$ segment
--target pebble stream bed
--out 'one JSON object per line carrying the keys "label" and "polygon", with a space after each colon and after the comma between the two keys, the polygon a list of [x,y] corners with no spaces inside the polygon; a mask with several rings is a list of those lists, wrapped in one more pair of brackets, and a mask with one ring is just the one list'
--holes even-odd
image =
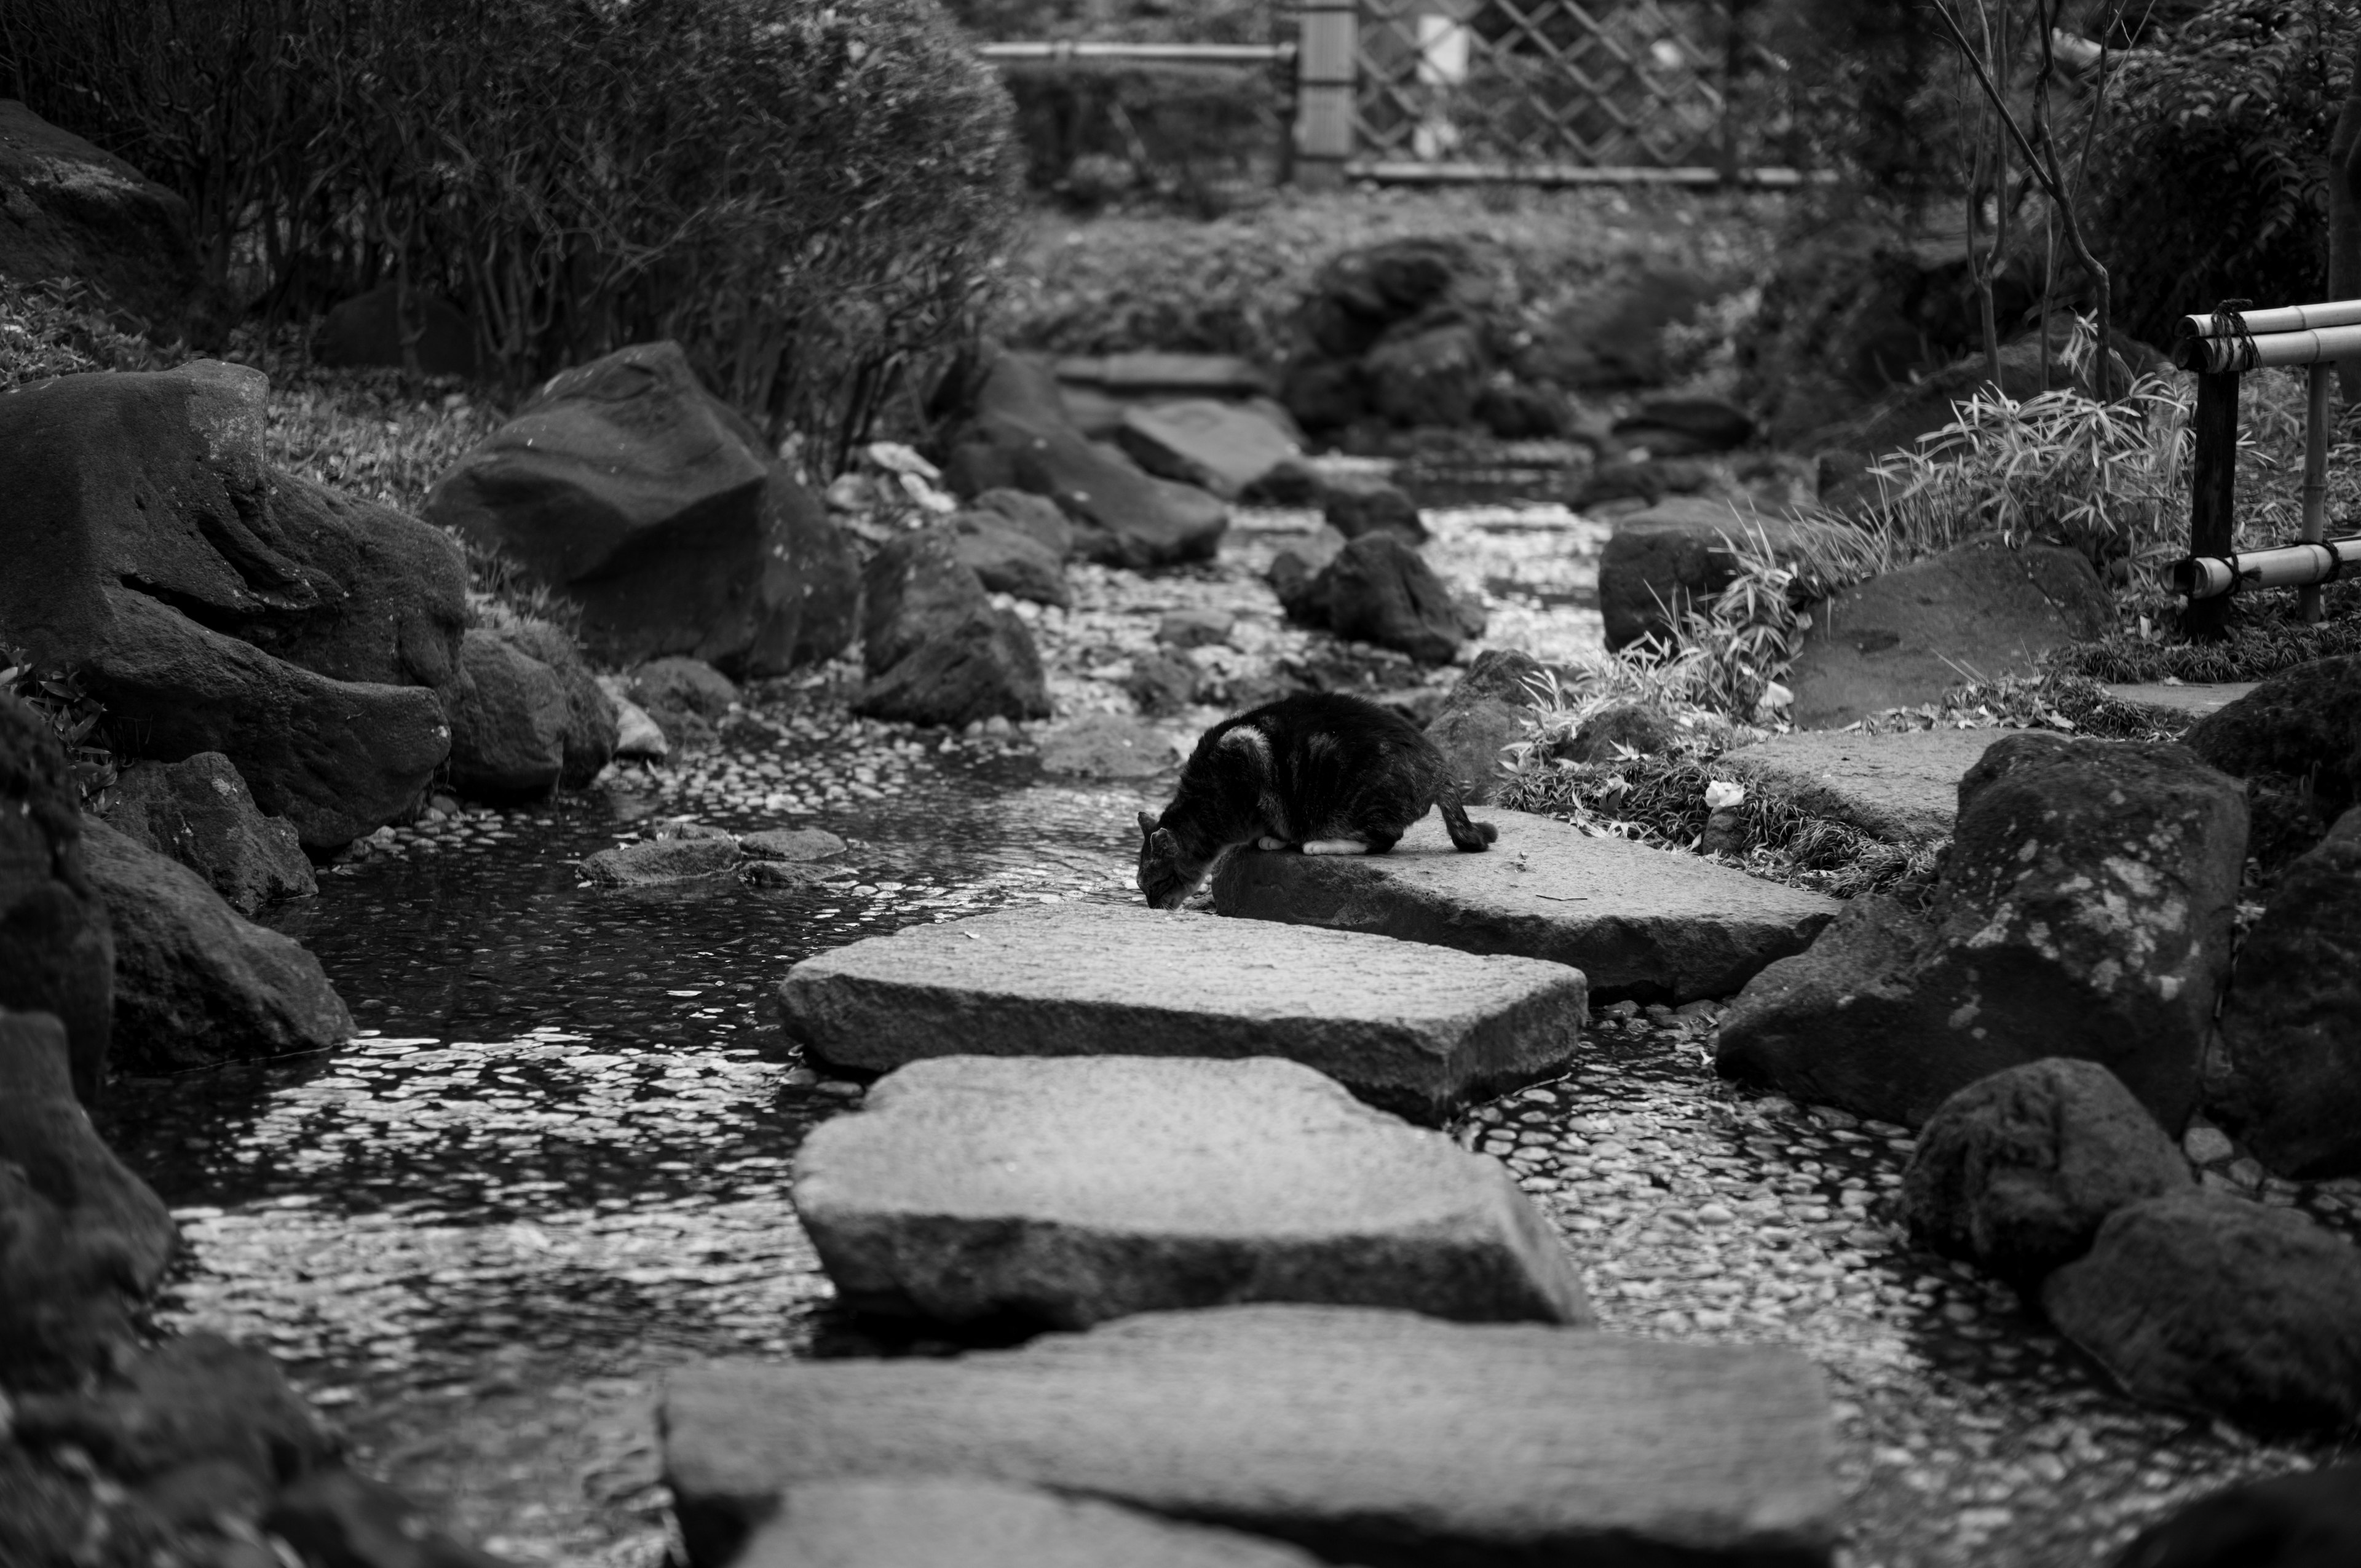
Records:
{"label": "pebble stream bed", "polygon": [[[665,1367],[708,1354],[829,1354],[862,1343],[838,1313],[786,1197],[790,1160],[809,1127],[860,1104],[861,1089],[809,1070],[777,1030],[771,993],[793,961],[857,938],[1028,900],[1133,898],[1134,811],[1160,805],[1170,777],[1109,784],[1049,778],[1021,737],[916,735],[845,718],[840,673],[757,689],[717,751],[524,812],[471,812],[416,828],[322,877],[322,895],[269,916],[316,951],[364,1033],[327,1056],[123,1086],[108,1110],[108,1135],[173,1207],[187,1244],[161,1312],[169,1327],[214,1330],[266,1343],[345,1432],[363,1465],[444,1508],[453,1530],[520,1563],[657,1568],[671,1539],[650,1404]],[[1453,1129],[1465,1144],[1502,1157],[1568,1239],[1604,1327],[1637,1334],[1793,1343],[1827,1369],[1836,1394],[1850,1566],[2092,1564],[2144,1522],[2213,1487],[2327,1457],[2135,1406],[1999,1287],[1911,1246],[1890,1213],[1910,1145],[1903,1130],[1732,1089],[1711,1071],[1709,1003],[1679,1011],[1602,1009],[1573,1075],[1475,1109]],[[1305,649],[1256,580],[1271,550],[1307,519],[1248,513],[1216,566],[1148,578],[1077,568],[1075,609],[1037,615],[1060,711],[1123,706],[1114,685],[1161,609],[1241,609],[1242,662]],[[1438,568],[1488,591],[1495,641],[1550,658],[1598,641],[1594,565],[1602,530],[1557,508],[1497,504],[1431,513]],[[841,873],[821,885],[615,893],[587,888],[571,861],[682,814],[732,829],[821,825],[851,841]],[[2257,1190],[2354,1231],[2354,1183]]]}

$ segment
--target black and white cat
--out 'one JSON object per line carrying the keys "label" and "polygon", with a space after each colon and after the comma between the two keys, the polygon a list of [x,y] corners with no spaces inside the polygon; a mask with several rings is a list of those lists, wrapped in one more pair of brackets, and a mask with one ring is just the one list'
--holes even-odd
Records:
{"label": "black and white cat", "polygon": [[1175,908],[1196,888],[1222,851],[1244,845],[1315,854],[1385,853],[1431,808],[1439,807],[1454,847],[1464,851],[1483,851],[1498,837],[1495,826],[1470,821],[1462,806],[1460,788],[1439,750],[1411,722],[1370,702],[1341,694],[1306,694],[1285,698],[1224,720],[1203,733],[1184,767],[1174,799],[1158,817],[1142,811],[1138,884],[1152,907]]}

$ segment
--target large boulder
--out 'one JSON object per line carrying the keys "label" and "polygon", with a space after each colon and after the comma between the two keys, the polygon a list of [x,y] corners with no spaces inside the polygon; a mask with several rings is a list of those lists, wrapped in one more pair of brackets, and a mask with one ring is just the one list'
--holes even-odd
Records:
{"label": "large boulder", "polygon": [[317,894],[317,881],[292,826],[283,818],[263,816],[230,761],[219,752],[201,752],[175,763],[135,762],[120,768],[102,814],[106,824],[148,849],[162,853],[198,872],[235,910],[251,916],[267,902]]}
{"label": "large boulder", "polygon": [[1055,499],[1075,525],[1077,554],[1110,565],[1139,569],[1212,558],[1227,522],[1227,507],[1206,491],[1148,474],[1118,448],[1090,441],[1069,420],[1049,368],[1023,356],[995,349],[979,368],[966,391],[967,411],[947,435],[946,481],[961,497],[977,498],[1003,487]]}
{"label": "large boulder", "polygon": [[2327,825],[2361,800],[2361,655],[2343,655],[2306,663],[2268,677],[2251,691],[2198,720],[2183,736],[2184,743],[2216,768],[2247,781],[2257,815],[2255,851],[2268,868],[2309,849]]}
{"label": "large boulder", "polygon": [[868,680],[854,699],[855,710],[880,718],[958,727],[993,717],[1018,719],[1048,717],[1050,707],[1040,662],[1028,629],[1015,614],[994,608],[977,575],[959,560],[951,540],[930,531],[893,541],[872,560],[864,577],[863,656]]}
{"label": "large boulder", "polygon": [[2199,1189],[2119,1208],[2103,1224],[2089,1255],[2052,1273],[2042,1291],[2042,1306],[2058,1330],[2100,1362],[2135,1398],[2224,1418],[2262,1431],[2347,1430],[2361,1415],[2361,1249],[2298,1211],[2260,1204],[2225,1192]]}
{"label": "large boulder", "polygon": [[192,307],[202,309],[202,269],[186,202],[124,161],[45,121],[14,99],[0,99],[0,275],[27,281],[63,277],[87,283],[107,306],[134,317],[160,338],[199,323],[192,320]]}
{"label": "large boulder", "polygon": [[1063,608],[1071,604],[1071,593],[1065,576],[1061,552],[998,512],[972,508],[953,515],[945,525],[955,558],[973,571],[987,590],[1005,593],[1038,603]]}
{"label": "large boulder", "polygon": [[1724,283],[1706,275],[1661,267],[1651,267],[1599,283],[1557,311],[1516,356],[1520,374],[1572,390],[1601,390],[1659,385],[1668,378],[1665,329],[1693,321],[1703,308],[1730,291]]}
{"label": "large boulder", "polygon": [[1300,455],[1297,441],[1273,420],[1256,411],[1204,398],[1129,408],[1115,436],[1115,443],[1150,474],[1196,486],[1226,501],[1234,501],[1283,461]]}
{"label": "large boulder", "polygon": [[519,652],[552,670],[565,694],[566,711],[563,735],[560,783],[566,789],[578,789],[590,784],[612,758],[620,743],[620,719],[618,708],[589,665],[575,638],[562,628],[543,620],[521,619],[499,628],[500,636]]}
{"label": "large boulder", "polygon": [[1314,278],[1297,313],[1298,347],[1286,370],[1281,399],[1305,429],[1328,431],[1373,417],[1399,425],[1466,424],[1513,334],[1499,258],[1487,249],[1449,236],[1409,236],[1359,247],[1334,257]]}
{"label": "large boulder", "polygon": [[177,1242],[176,1230],[161,1200],[120,1163],[96,1134],[75,1092],[65,1027],[50,1014],[0,1010],[0,1385],[72,1384],[137,1342],[132,1316],[159,1279]]}
{"label": "large boulder", "polygon": [[2361,1463],[2348,1462],[2226,1487],[2202,1497],[2141,1531],[2114,1562],[2114,1568],[2337,1568],[2361,1561]]}
{"label": "large boulder", "polygon": [[1379,530],[1348,542],[1310,581],[1292,603],[1281,590],[1282,604],[1291,618],[1332,630],[1335,635],[1394,649],[1425,663],[1448,664],[1466,640],[1482,632],[1482,612],[1457,599],[1413,547],[1395,533]]}
{"label": "large boulder", "polygon": [[39,714],[12,696],[0,692],[0,1007],[50,1014],[61,1021],[69,1044],[73,1084],[84,1103],[95,1103],[103,1084],[113,1014],[115,946],[105,908],[86,868],[78,796],[62,747]]}
{"label": "large boulder", "polygon": [[1347,540],[1378,531],[1390,532],[1413,543],[1423,543],[1429,535],[1414,500],[1401,488],[1382,477],[1346,474],[1320,480],[1320,502],[1323,521]]}
{"label": "large boulder", "polygon": [[331,1047],[352,1036],[352,1019],[313,957],[291,938],[243,919],[196,872],[95,820],[85,820],[83,843],[90,881],[106,905],[116,940],[113,1060],[133,1072],[164,1073],[234,1060],[248,1060]]}
{"label": "large boulder", "polygon": [[1540,702],[1549,675],[1545,666],[1520,651],[1502,649],[1483,652],[1454,684],[1439,713],[1424,726],[1424,733],[1444,757],[1467,805],[1490,804],[1507,777],[1505,748],[1529,738],[1527,726]]}
{"label": "large boulder", "polygon": [[2210,1062],[2205,1101],[2209,1114],[2267,1166],[2287,1177],[2309,1179],[2361,1174],[2361,807],[2346,812],[2325,840],[2288,866],[2241,946],[2220,1025],[2221,1050]]}
{"label": "large boulder", "polygon": [[1956,837],[1925,916],[1880,896],[1854,899],[1807,952],[1769,966],[1749,984],[1719,1027],[1720,1070],[1879,1119],[1917,1124],[1956,1091],[1996,1070],[2045,1058],[2070,1057],[2104,1064],[2170,1132],[2179,1133],[2197,1102],[2200,1059],[2229,965],[2232,924],[2244,857],[2246,806],[2236,784],[2176,745],[2070,740],[2040,731],[2004,734],[1960,783]]}
{"label": "large boulder", "polygon": [[0,395],[0,547],[11,563],[0,578],[0,629],[42,661],[70,664],[107,711],[102,739],[120,755],[173,761],[207,750],[227,754],[266,814],[289,817],[309,849],[333,849],[410,810],[448,749],[436,692],[454,679],[466,615],[466,570],[456,545],[432,526],[269,468],[264,460],[265,378],[245,367],[199,361],[168,373],[68,376]]}
{"label": "large boulder", "polygon": [[596,656],[617,665],[679,653],[752,674],[782,674],[800,661],[834,652],[851,629],[834,605],[851,577],[849,547],[789,469],[769,455],[754,427],[700,386],[678,345],[668,341],[628,347],[555,377],[511,419],[439,480],[427,499],[427,516],[502,554],[582,608],[582,637]]}
{"label": "large boulder", "polygon": [[2088,560],[2077,552],[2037,543],[2015,549],[1988,535],[1850,587],[1819,606],[1788,678],[1795,694],[1792,719],[1802,729],[1839,729],[1880,710],[1935,701],[1963,680],[2037,674],[2044,655],[2070,642],[2096,638],[2113,622],[2113,605]]}
{"label": "large boulder", "polygon": [[565,765],[566,737],[571,712],[567,691],[555,672],[493,630],[475,627],[467,633],[462,651],[461,674],[445,694],[453,741],[449,764],[451,784],[461,796],[501,806],[545,798],[556,792]]}
{"label": "large boulder", "polygon": [[2108,1215],[2129,1203],[2180,1190],[2191,1185],[2190,1168],[2174,1142],[2112,1073],[2093,1061],[2047,1058],[1993,1074],[1949,1097],[1921,1129],[1903,1183],[1903,1211],[1915,1237],[1938,1253],[1965,1260],[2026,1287],[2086,1252]]}
{"label": "large boulder", "polygon": [[402,321],[401,291],[396,283],[388,282],[335,304],[325,315],[313,336],[313,353],[320,364],[335,367],[401,367],[414,354],[416,369],[425,375],[473,378],[478,371],[475,329],[470,316],[444,296],[414,290],[409,302],[411,321]]}
{"label": "large boulder", "polygon": [[1666,636],[1690,611],[1710,602],[1739,573],[1741,550],[1752,551],[1759,544],[1776,554],[1792,550],[1798,532],[1794,524],[1737,507],[1728,500],[1700,497],[1673,497],[1619,521],[1602,553],[1598,569],[1599,603],[1608,649],[1620,649],[1651,635]]}

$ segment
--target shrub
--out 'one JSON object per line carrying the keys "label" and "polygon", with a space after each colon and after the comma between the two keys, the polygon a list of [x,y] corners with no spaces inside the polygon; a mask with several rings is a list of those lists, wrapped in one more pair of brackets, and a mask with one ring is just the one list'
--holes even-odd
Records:
{"label": "shrub", "polygon": [[484,358],[517,387],[628,342],[675,337],[717,393],[760,416],[847,446],[922,357],[969,334],[1013,213],[1016,172],[1005,93],[931,0],[126,0],[93,10],[81,0],[11,0],[0,23],[0,78],[45,115],[116,152],[188,197],[214,277],[276,314],[393,281],[404,299],[440,291],[471,313]]}

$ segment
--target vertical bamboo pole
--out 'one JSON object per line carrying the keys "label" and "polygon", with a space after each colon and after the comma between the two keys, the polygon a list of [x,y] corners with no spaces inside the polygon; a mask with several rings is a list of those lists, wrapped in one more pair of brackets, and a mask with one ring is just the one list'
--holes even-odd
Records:
{"label": "vertical bamboo pole", "polygon": [[[2239,373],[2232,371],[2199,375],[2197,402],[2192,422],[2194,447],[2192,468],[2191,554],[2195,556],[2228,557],[2233,552],[2234,532],[2235,466],[2238,422]],[[2216,641],[2224,634],[2231,596],[2189,601],[2184,607],[2183,628],[2191,637]]]}
{"label": "vertical bamboo pole", "polygon": [[1343,183],[1344,169],[1355,145],[1353,107],[1357,60],[1358,0],[1304,0],[1300,18],[1293,174],[1297,183],[1307,189],[1333,189]]}
{"label": "vertical bamboo pole", "polygon": [[[2302,489],[2301,539],[2316,543],[2324,538],[2326,471],[2332,412],[2331,393],[2334,366],[2329,362],[2316,362],[2309,367],[2304,476]],[[2301,621],[2317,624],[2323,618],[2321,587],[2315,583],[2299,588],[2299,607]]]}

